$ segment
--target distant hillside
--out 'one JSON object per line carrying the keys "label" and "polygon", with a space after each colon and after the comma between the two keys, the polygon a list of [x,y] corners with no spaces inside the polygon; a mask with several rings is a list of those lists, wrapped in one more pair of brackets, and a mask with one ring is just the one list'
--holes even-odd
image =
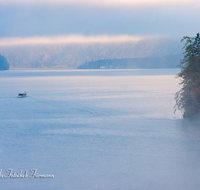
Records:
{"label": "distant hillside", "polygon": [[8,70],[9,68],[9,63],[8,63],[6,58],[0,54],[0,70]]}
{"label": "distant hillside", "polygon": [[42,45],[22,46],[4,47],[0,47],[0,54],[3,54],[7,59],[10,65],[10,68],[56,68],[61,69],[76,68],[80,65],[83,65],[86,61],[90,62],[93,60],[108,60],[132,58],[153,57],[162,57],[168,55],[182,54],[182,45],[179,40],[165,39],[153,39],[151,40],[143,40],[136,43],[131,42],[121,43],[96,43],[76,44],[72,44]]}
{"label": "distant hillside", "polygon": [[77,68],[80,69],[127,69],[146,68],[177,68],[177,66],[180,62],[180,59],[182,59],[182,54],[177,54],[179,55],[171,55],[160,57],[155,57],[139,58],[135,58],[119,59],[115,59],[99,60],[95,61],[87,62]]}

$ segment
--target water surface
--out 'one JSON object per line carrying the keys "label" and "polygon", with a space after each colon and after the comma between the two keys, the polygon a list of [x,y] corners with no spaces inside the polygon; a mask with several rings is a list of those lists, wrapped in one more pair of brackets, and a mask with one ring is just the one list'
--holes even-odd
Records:
{"label": "water surface", "polygon": [[[0,72],[0,162],[2,173],[6,174],[5,169],[11,169],[15,172],[37,169],[39,174],[54,174],[54,179],[0,179],[2,189],[24,189],[51,190],[55,189],[78,190],[119,190],[147,190],[178,190],[199,189],[200,183],[200,133],[199,122],[183,120],[180,112],[173,114],[174,94],[179,88],[179,80],[174,77],[178,73],[178,69],[152,69],[150,70],[105,70],[91,71],[87,70],[57,71],[8,71]],[[25,98],[18,98],[17,94],[25,90],[29,95]]]}

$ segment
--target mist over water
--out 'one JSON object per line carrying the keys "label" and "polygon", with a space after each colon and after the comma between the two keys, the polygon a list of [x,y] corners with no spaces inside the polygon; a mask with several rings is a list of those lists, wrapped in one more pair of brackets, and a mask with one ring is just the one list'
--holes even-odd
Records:
{"label": "mist over water", "polygon": [[[16,173],[27,170],[36,169],[39,174],[54,174],[54,179],[0,179],[2,189],[22,189],[52,190],[56,189],[79,190],[99,189],[104,190],[131,189],[142,190],[146,189],[151,190],[178,190],[199,189],[200,183],[199,179],[200,173],[200,130],[198,121],[183,120],[180,112],[173,114],[174,98],[175,92],[179,90],[179,80],[174,77],[179,71],[175,69],[153,70],[133,70],[63,71],[10,71],[0,72],[0,158],[2,173],[6,175],[5,169],[12,169]],[[24,91],[28,93],[26,98],[18,98],[17,94]]]}

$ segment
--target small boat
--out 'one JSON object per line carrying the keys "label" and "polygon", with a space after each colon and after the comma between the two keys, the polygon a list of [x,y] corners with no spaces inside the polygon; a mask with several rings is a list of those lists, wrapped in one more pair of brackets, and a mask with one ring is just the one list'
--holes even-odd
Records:
{"label": "small boat", "polygon": [[19,92],[18,97],[26,97],[27,95],[27,93],[25,92],[24,93],[20,93]]}

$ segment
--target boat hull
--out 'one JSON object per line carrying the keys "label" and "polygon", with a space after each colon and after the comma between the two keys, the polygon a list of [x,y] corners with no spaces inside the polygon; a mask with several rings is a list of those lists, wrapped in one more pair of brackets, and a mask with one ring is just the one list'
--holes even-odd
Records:
{"label": "boat hull", "polygon": [[19,92],[18,97],[26,97],[27,95],[27,93],[20,93]]}

